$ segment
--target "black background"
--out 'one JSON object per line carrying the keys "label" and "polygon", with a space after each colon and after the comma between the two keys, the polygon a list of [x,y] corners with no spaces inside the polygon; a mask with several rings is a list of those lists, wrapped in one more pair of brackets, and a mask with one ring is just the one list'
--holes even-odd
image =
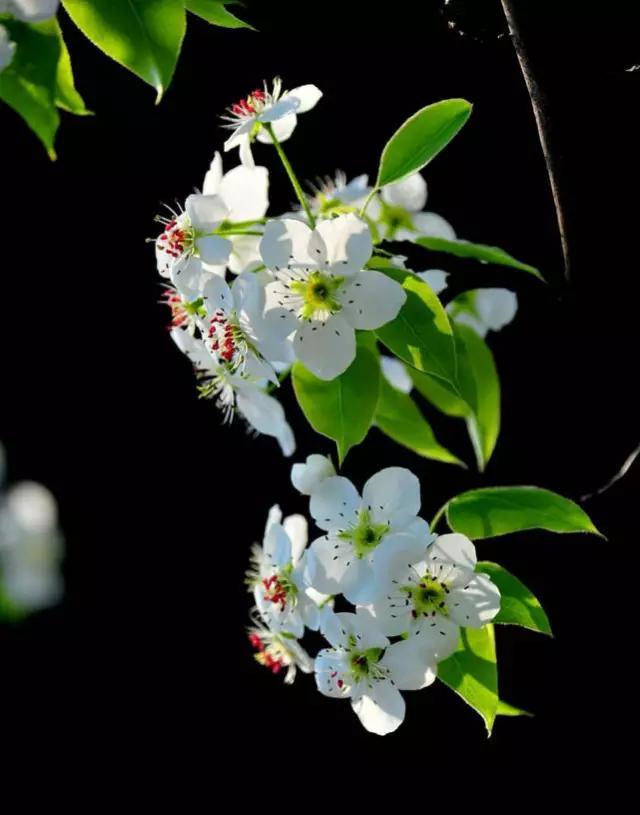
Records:
{"label": "black background", "polygon": [[[260,539],[267,509],[278,501],[286,512],[304,511],[307,503],[288,486],[289,466],[272,439],[248,437],[240,424],[224,429],[213,406],[197,400],[191,369],[168,338],[150,238],[161,203],[182,200],[201,180],[224,135],[217,119],[226,106],[277,73],[288,87],[314,81],[326,94],[314,112],[303,116],[286,149],[301,179],[342,170],[374,175],[382,145],[404,118],[432,100],[462,95],[476,106],[466,129],[428,169],[430,207],[451,221],[462,238],[497,244],[540,267],[550,284],[545,287],[522,273],[439,257],[422,263],[452,271],[452,293],[474,285],[506,285],[518,292],[520,309],[515,323],[491,339],[503,382],[503,431],[485,476],[418,459],[374,432],[348,458],[344,472],[360,484],[381,466],[407,465],[421,476],[425,518],[456,492],[478,485],[533,483],[576,498],[606,482],[638,441],[636,274],[638,73],[623,71],[640,60],[632,4],[521,3],[523,32],[548,100],[567,204],[573,268],[567,285],[545,168],[525,87],[496,2],[454,3],[444,15],[440,3],[254,3],[245,11],[261,32],[217,30],[192,17],[174,82],[158,108],[152,90],[98,52],[63,18],[80,90],[97,116],[85,120],[64,116],[54,164],[15,115],[0,109],[2,281],[0,434],[8,450],[11,481],[29,477],[46,483],[58,497],[68,544],[66,599],[61,607],[0,632],[3,749],[26,741],[32,756],[48,759],[71,741],[89,762],[121,759],[201,770],[205,791],[211,767],[245,768],[259,788],[263,772],[284,781],[293,766],[321,768],[324,788],[356,758],[462,771],[465,761],[520,765],[522,772],[547,773],[560,755],[595,762],[606,780],[609,760],[622,758],[616,728],[632,728],[637,691],[634,676],[638,465],[616,487],[584,505],[608,539],[531,533],[477,545],[482,558],[499,560],[535,590],[551,617],[555,640],[512,628],[498,630],[502,697],[535,713],[534,719],[500,719],[489,742],[480,719],[445,687],[407,695],[407,719],[399,731],[383,740],[364,732],[347,705],[317,695],[312,678],[300,676],[292,689],[254,663],[244,633],[249,601],[242,582],[250,543]],[[256,147],[256,157],[270,167],[272,213],[289,208],[293,195],[269,147]],[[286,385],[283,396],[298,438],[297,460],[332,446],[308,430]],[[463,426],[424,408],[443,442],[472,460]]]}

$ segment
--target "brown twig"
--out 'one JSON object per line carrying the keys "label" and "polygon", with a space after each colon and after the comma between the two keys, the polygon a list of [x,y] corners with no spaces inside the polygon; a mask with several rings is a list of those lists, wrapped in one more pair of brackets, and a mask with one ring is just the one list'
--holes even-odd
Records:
{"label": "brown twig", "polygon": [[561,202],[561,198],[558,180],[558,170],[556,162],[549,145],[549,125],[545,111],[544,97],[532,71],[526,49],[515,18],[512,0],[501,0],[503,10],[522,73],[527,87],[536,123],[541,146],[546,165],[555,208],[565,266],[565,276],[568,281],[570,274],[570,258],[565,217]]}

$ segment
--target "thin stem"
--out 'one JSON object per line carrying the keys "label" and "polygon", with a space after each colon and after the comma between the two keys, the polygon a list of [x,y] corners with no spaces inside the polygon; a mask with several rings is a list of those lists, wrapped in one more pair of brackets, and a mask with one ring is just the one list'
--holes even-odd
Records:
{"label": "thin stem", "polygon": [[360,217],[363,217],[365,213],[368,206],[375,195],[379,191],[375,186],[370,192],[365,201],[359,213]]}
{"label": "thin stem", "polygon": [[266,218],[258,218],[260,219],[255,219],[236,222],[230,221],[223,221],[221,228],[224,229],[243,229],[248,228],[257,224],[266,224],[267,220]]}
{"label": "thin stem", "polygon": [[555,208],[565,267],[565,277],[569,281],[570,273],[570,258],[567,234],[567,227],[561,199],[558,177],[558,167],[550,148],[549,139],[549,125],[544,106],[544,97],[533,73],[517,22],[512,0],[501,0],[503,10],[509,29],[512,41],[527,88],[536,123],[540,143],[545,161]]}
{"label": "thin stem", "polygon": [[315,228],[315,219],[306,197],[291,165],[282,147],[275,134],[271,123],[262,123],[268,133],[291,182],[297,197],[306,215],[312,229]]}
{"label": "thin stem", "polygon": [[221,228],[214,233],[212,233],[222,237],[237,235],[262,236],[263,234],[262,232],[255,230],[247,230],[225,229]]}

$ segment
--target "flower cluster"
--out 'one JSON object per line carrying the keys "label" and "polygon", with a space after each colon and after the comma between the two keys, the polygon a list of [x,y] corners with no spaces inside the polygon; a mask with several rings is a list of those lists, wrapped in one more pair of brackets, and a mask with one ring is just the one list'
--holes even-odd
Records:
{"label": "flower cluster", "polygon": [[[22,22],[35,23],[52,18],[57,12],[59,0],[0,0],[0,14],[9,13]],[[15,53],[15,44],[11,40],[7,29],[0,23],[0,72],[4,70],[13,60]]]}
{"label": "flower cluster", "polygon": [[[11,486],[0,497],[0,619],[5,616],[15,617],[53,605],[62,597],[63,587],[59,564],[62,556],[62,538],[58,528],[57,507],[54,497],[44,486],[33,482],[22,482]],[[0,446],[0,484],[4,477],[4,452]]]}
{"label": "flower cluster", "polygon": [[[256,626],[248,630],[258,661],[276,673],[287,668],[286,681],[294,681],[296,667],[306,673],[314,671],[318,690],[326,696],[350,699],[354,711],[367,731],[383,735],[395,730],[403,721],[406,707],[400,691],[422,689],[435,681],[438,663],[451,655],[458,646],[461,628],[481,628],[494,618],[500,607],[500,592],[486,575],[477,573],[474,543],[461,534],[434,535],[419,514],[421,505],[420,482],[409,470],[389,467],[369,478],[360,494],[349,480],[336,474],[330,459],[316,454],[292,469],[292,484],[309,498],[309,512],[322,534],[307,547],[307,521],[298,514],[283,520],[276,506],[269,515],[262,547],[254,547],[248,582],[254,598]],[[299,642],[306,628],[321,632],[329,643],[312,660]],[[354,607],[353,611],[334,611],[334,603],[340,596]]]}

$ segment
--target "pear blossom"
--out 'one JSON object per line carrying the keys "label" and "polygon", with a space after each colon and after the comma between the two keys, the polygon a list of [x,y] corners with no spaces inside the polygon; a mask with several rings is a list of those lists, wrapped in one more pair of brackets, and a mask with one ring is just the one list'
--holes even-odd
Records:
{"label": "pear blossom", "polygon": [[297,114],[309,111],[315,106],[322,96],[322,92],[314,85],[309,84],[297,87],[290,91],[283,91],[281,78],[275,77],[270,91],[265,81],[263,90],[257,89],[231,106],[224,117],[225,127],[233,131],[230,137],[225,141],[224,148],[225,152],[239,146],[241,164],[253,168],[254,162],[251,150],[251,143],[255,139],[263,143],[271,143],[271,138],[262,125],[271,124],[276,138],[281,142],[289,138],[297,125]]}
{"label": "pear blossom", "polygon": [[457,297],[448,304],[447,311],[456,323],[466,325],[473,329],[483,339],[489,331],[499,331],[513,320],[517,311],[517,297],[515,293],[503,288],[484,288],[465,292]]}
{"label": "pear blossom", "polygon": [[305,551],[308,539],[307,520],[301,515],[293,515],[282,519],[281,509],[276,504],[269,513],[262,547],[254,546],[252,550],[252,568],[247,576],[250,588],[253,592],[256,606],[262,620],[274,631],[281,631],[299,639],[304,632],[305,626],[313,630],[320,629],[324,610],[329,608],[330,596],[321,594],[307,585],[304,578],[305,566]]}
{"label": "pear blossom", "polygon": [[161,276],[169,278],[174,269],[183,267],[194,254],[208,265],[208,270],[223,276],[227,265],[235,273],[255,267],[259,259],[257,253],[258,236],[237,234],[226,235],[212,234],[224,224],[242,223],[261,220],[268,208],[268,170],[260,166],[245,167],[241,165],[223,174],[222,159],[217,151],[204,178],[202,193],[191,194],[186,200],[183,210],[175,211],[170,209],[170,216],[157,218],[165,228],[155,241],[157,268]]}
{"label": "pear blossom", "polygon": [[59,0],[0,0],[0,13],[9,13],[14,15],[18,19],[24,22],[34,23],[43,21],[52,18],[58,10]]}
{"label": "pear blossom", "polygon": [[428,284],[435,294],[441,293],[447,286],[448,273],[442,270],[432,269],[416,273],[418,277]]}
{"label": "pear blossom", "polygon": [[290,456],[295,450],[295,440],[281,404],[274,398],[265,392],[266,383],[264,379],[255,379],[249,376],[247,366],[243,375],[229,369],[228,365],[222,364],[211,354],[202,338],[194,336],[187,331],[175,327],[171,332],[171,336],[175,343],[191,362],[200,381],[199,390],[201,397],[212,399],[223,414],[225,421],[230,421],[236,412],[246,420],[249,426],[259,433],[274,437],[280,445],[283,455]]}
{"label": "pear blossom", "polygon": [[320,222],[313,231],[304,223],[291,219],[268,222],[260,245],[260,252],[264,263],[274,276],[274,281],[266,286],[265,318],[269,320],[274,336],[291,337],[295,357],[318,377],[327,380],[333,379],[349,367],[356,354],[355,329],[376,329],[396,317],[406,298],[403,288],[395,281],[380,272],[363,269],[372,254],[372,239],[367,224],[353,213]]}
{"label": "pear blossom", "polygon": [[422,554],[431,536],[427,522],[417,516],[420,509],[420,483],[414,474],[405,468],[391,467],[380,471],[366,482],[361,498],[352,482],[341,476],[328,477],[311,493],[310,512],[318,527],[327,532],[311,544],[307,565],[308,581],[319,591],[333,595],[341,593],[352,603],[364,603],[373,600],[379,590],[379,579],[390,556],[400,552],[407,562],[412,562]]}
{"label": "pear blossom", "polygon": [[12,61],[15,53],[15,44],[10,39],[6,28],[0,24],[0,72],[4,70]]}
{"label": "pear blossom", "polygon": [[296,639],[279,631],[274,631],[258,620],[247,631],[248,638],[255,651],[254,657],[259,664],[267,668],[276,675],[285,670],[284,682],[291,685],[295,679],[298,669],[307,674],[313,671],[314,661]]}
{"label": "pear blossom", "polygon": [[434,212],[423,210],[427,200],[428,193],[426,181],[420,173],[415,173],[400,181],[391,184],[383,188],[379,197],[375,197],[368,206],[367,213],[381,228],[383,238],[387,240],[402,241],[414,241],[417,237],[426,236],[442,237],[451,240],[456,239],[456,233],[449,223],[441,216]]}
{"label": "pear blossom", "polygon": [[400,691],[421,689],[432,683],[436,677],[435,662],[425,662],[423,652],[412,642],[404,641],[392,644],[376,625],[375,621],[364,609],[358,609],[355,614],[349,613],[334,614],[332,623],[325,629],[325,636],[332,647],[319,651],[315,661],[315,679],[319,691],[330,698],[350,698],[352,708],[367,731],[383,736],[396,730],[405,718],[405,703]]}
{"label": "pear blossom", "polygon": [[500,592],[488,576],[474,572],[477,562],[475,547],[467,537],[457,532],[439,536],[423,550],[423,555],[418,560],[407,558],[400,554],[387,561],[384,578],[384,589],[368,607],[381,631],[390,636],[408,633],[410,639],[417,638],[424,653],[440,661],[450,655],[457,648],[460,627],[480,628],[491,621],[500,610]]}
{"label": "pear blossom", "polygon": [[297,491],[304,495],[311,495],[320,485],[326,478],[337,475],[332,461],[330,457],[319,454],[310,454],[304,463],[297,463],[292,466],[291,475],[291,480],[293,485]]}
{"label": "pear blossom", "polygon": [[[18,612],[41,610],[58,602],[63,592],[63,584],[60,572],[60,561],[62,557],[62,539],[58,526],[57,504],[52,494],[43,486],[34,482],[25,481],[11,486],[0,498],[0,592]],[[4,470],[4,454],[0,445],[0,478]]]}
{"label": "pear blossom", "polygon": [[333,177],[328,176],[317,180],[316,184],[312,185],[312,196],[309,201],[312,211],[321,217],[331,217],[333,213],[345,207],[357,209],[363,204],[370,191],[367,174],[362,174],[348,181],[346,174],[338,170]]}

